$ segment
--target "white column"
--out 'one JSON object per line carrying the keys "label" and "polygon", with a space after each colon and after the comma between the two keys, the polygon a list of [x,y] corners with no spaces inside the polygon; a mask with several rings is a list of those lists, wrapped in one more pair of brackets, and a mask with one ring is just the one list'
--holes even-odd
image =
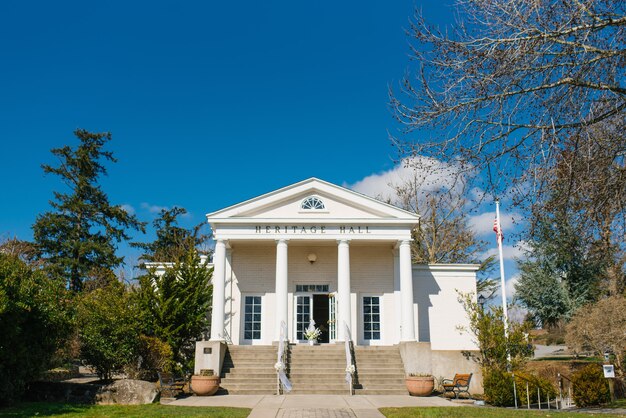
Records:
{"label": "white column", "polygon": [[402,297],[400,283],[400,269],[399,252],[398,248],[394,248],[392,252],[393,253],[394,271],[394,339],[395,343],[400,342],[402,338],[401,334],[402,326]]}
{"label": "white column", "polygon": [[339,309],[338,324],[338,341],[346,341],[345,325],[351,326],[351,298],[350,275],[350,262],[349,245],[348,240],[340,240],[338,243],[338,303]]}
{"label": "white column", "polygon": [[400,284],[402,308],[402,318],[401,341],[415,341],[414,307],[413,292],[412,264],[411,255],[411,247],[410,240],[402,240],[399,245],[400,267]]}
{"label": "white column", "polygon": [[226,242],[222,239],[218,239],[216,243],[213,261],[214,265],[214,269],[212,278],[213,284],[212,312],[211,321],[211,335],[210,339],[214,341],[224,341],[225,311],[225,268]]}
{"label": "white column", "polygon": [[289,328],[288,315],[288,249],[287,240],[283,239],[277,240],[276,255],[276,281],[275,285],[276,299],[276,324],[274,341],[278,341],[280,337],[281,322],[285,322],[287,326],[287,333],[284,339],[289,340],[288,332]]}

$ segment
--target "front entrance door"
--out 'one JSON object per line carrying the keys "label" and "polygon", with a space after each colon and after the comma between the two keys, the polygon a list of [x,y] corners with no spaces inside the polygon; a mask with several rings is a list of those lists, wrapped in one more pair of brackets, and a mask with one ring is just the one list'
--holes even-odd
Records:
{"label": "front entrance door", "polygon": [[318,340],[319,343],[329,343],[329,294],[314,294],[313,297],[313,318],[315,322],[317,327],[321,330],[321,334]]}
{"label": "front entrance door", "polygon": [[315,320],[315,326],[320,329],[321,334],[317,341],[320,343],[328,343],[336,338],[335,334],[334,323],[335,310],[331,308],[331,303],[334,303],[334,299],[333,294],[323,293],[325,294],[316,294],[310,293],[296,295],[295,318],[295,331],[296,339],[302,342],[306,341],[304,336],[304,332],[308,326],[311,319]]}

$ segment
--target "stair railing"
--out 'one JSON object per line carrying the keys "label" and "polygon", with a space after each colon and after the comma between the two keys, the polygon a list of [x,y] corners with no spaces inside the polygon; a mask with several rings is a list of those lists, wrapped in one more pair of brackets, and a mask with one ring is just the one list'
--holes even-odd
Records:
{"label": "stair railing", "polygon": [[[563,374],[559,373],[557,375],[558,379],[560,404],[560,409],[564,409],[564,404],[566,409],[572,407],[572,382],[570,378]],[[568,380],[568,390],[566,398],[563,397],[563,379]]]}
{"label": "stair railing", "polygon": [[353,376],[356,370],[351,352],[352,344],[350,330],[348,326],[344,320],[345,334],[345,342],[346,364],[346,374],[345,379],[348,385],[349,393],[352,397],[353,393]]}
{"label": "stair railing", "polygon": [[[541,390],[540,386],[522,375],[516,375],[513,373],[511,373],[513,380],[513,386],[515,405],[515,409],[518,409],[518,404],[516,382],[516,378],[521,380],[526,383],[526,401],[527,409],[531,409],[530,384],[536,384],[537,392],[537,407],[540,411],[542,409]],[[547,400],[546,406],[549,411],[551,408],[551,401],[549,393],[545,393]],[[556,409],[559,409],[558,401],[555,397],[554,402],[555,400]]]}
{"label": "stair railing", "polygon": [[285,343],[285,337],[287,330],[285,321],[282,321],[281,323],[277,357],[277,362],[274,367],[277,373],[277,395],[281,395],[281,387],[282,389],[282,393],[289,393],[292,389],[292,385],[288,378],[286,374],[286,353],[289,345]]}

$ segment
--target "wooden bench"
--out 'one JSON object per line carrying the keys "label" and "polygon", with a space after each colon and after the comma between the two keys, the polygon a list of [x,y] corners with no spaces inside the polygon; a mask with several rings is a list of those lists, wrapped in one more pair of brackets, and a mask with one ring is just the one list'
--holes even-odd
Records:
{"label": "wooden bench", "polygon": [[159,372],[158,374],[159,378],[161,393],[168,392],[170,397],[175,397],[182,391],[184,387],[187,383],[187,378],[170,373],[163,373]]}
{"label": "wooden bench", "polygon": [[469,393],[469,388],[471,380],[473,373],[468,374],[455,374],[454,379],[444,379],[442,382],[442,386],[444,390],[444,397],[446,393],[453,393],[455,398],[458,399],[460,393],[466,393],[469,399],[471,397]]}

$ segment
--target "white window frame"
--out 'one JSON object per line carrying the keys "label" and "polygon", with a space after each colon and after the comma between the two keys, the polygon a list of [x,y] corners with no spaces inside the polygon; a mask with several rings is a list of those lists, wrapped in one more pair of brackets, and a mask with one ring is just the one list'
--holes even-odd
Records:
{"label": "white window frame", "polygon": [[[249,294],[242,294],[241,303],[242,304],[241,309],[242,314],[241,319],[241,326],[240,339],[243,343],[243,345],[261,345],[264,343],[263,339],[266,326],[264,322],[266,306],[264,295],[256,293],[256,294],[251,293]],[[245,338],[245,327],[246,321],[245,317],[246,313],[246,297],[259,297],[261,302],[261,313],[260,311],[261,318],[260,323],[261,327],[260,332],[260,337],[257,339],[249,339]],[[254,315],[254,311],[252,314]]]}
{"label": "white window frame", "polygon": [[[298,339],[298,328],[297,330],[298,318],[297,316],[298,314],[297,310],[298,306],[298,297],[309,297],[309,317],[311,320],[313,313],[313,292],[294,292],[294,296],[293,321],[292,320],[293,328],[293,338],[296,343],[308,343],[307,338],[302,339]],[[308,324],[304,327],[308,326]]]}
{"label": "white window frame", "polygon": [[[384,327],[384,310],[383,306],[384,302],[384,295],[376,293],[361,293],[359,296],[359,312],[358,310],[359,337],[361,345],[384,345],[385,332]],[[377,297],[379,300],[379,309],[380,339],[374,339],[366,340],[365,337],[364,306],[364,297]]]}

